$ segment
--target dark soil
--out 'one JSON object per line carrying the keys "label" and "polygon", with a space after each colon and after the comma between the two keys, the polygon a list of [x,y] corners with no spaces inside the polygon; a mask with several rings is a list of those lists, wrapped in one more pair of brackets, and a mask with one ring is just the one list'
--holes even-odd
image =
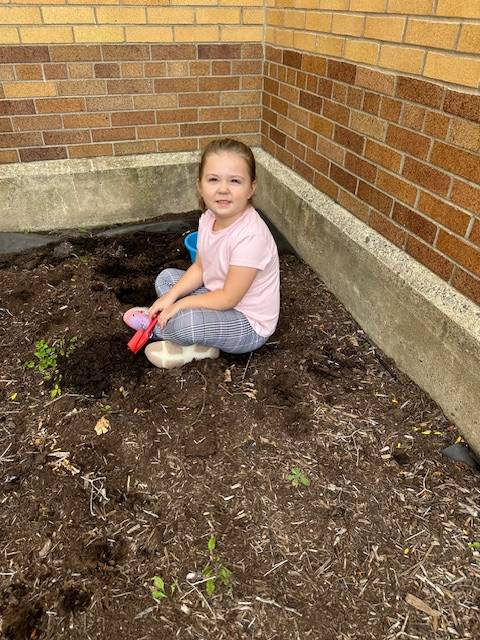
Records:
{"label": "dark soil", "polygon": [[[0,259],[0,344],[2,361],[0,395],[0,628],[6,640],[77,639],[205,639],[326,640],[480,638],[480,561],[474,543],[480,541],[480,482],[475,470],[450,462],[440,451],[459,437],[456,430],[433,402],[383,355],[307,266],[292,255],[282,255],[282,310],[279,328],[266,346],[253,354],[192,363],[179,370],[161,371],[126,350],[130,332],[121,323],[121,313],[132,305],[153,302],[153,277],[165,266],[189,266],[179,236],[141,233],[109,239],[73,237],[64,245]],[[38,368],[25,369],[39,340],[58,345],[76,336],[76,349],[69,357],[57,356],[62,395],[52,398]],[[204,570],[209,564],[216,577],[214,595],[207,594]],[[166,597],[152,597],[153,576],[164,579]],[[95,426],[105,415],[110,430],[98,435]],[[299,487],[287,478],[294,467],[301,471]],[[222,565],[231,571],[231,578],[220,579]],[[207,545],[215,534],[217,547],[210,553]]]}

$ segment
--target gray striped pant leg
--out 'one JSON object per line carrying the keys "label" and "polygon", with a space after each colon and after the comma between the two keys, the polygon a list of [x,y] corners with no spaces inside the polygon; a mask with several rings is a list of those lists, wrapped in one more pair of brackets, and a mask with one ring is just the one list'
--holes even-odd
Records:
{"label": "gray striped pant leg", "polygon": [[[161,271],[155,279],[155,290],[158,297],[160,297],[169,291],[180,279],[185,274],[185,270],[173,268],[168,268]],[[209,290],[204,287],[200,287],[189,295],[195,295],[207,292]]]}

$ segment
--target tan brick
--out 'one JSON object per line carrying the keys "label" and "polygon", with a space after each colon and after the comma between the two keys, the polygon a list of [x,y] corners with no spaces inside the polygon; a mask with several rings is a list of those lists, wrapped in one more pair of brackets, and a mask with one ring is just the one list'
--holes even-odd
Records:
{"label": "tan brick", "polygon": [[143,141],[121,142],[114,143],[114,154],[117,156],[137,154],[153,153],[157,150],[155,141],[151,140],[147,140]]}
{"label": "tan brick", "polygon": [[[90,97],[86,98],[86,110],[90,112],[94,112],[98,111],[102,112],[109,111],[117,111],[130,110],[134,108],[133,96],[118,96]],[[101,127],[105,125],[97,125]]]}
{"label": "tan brick", "polygon": [[0,7],[0,24],[5,25],[10,25],[41,24],[42,20],[39,8],[35,7]]}
{"label": "tan brick", "polygon": [[46,24],[72,24],[95,23],[95,16],[93,8],[81,7],[70,7],[48,6],[43,6],[41,10],[42,12],[43,22]]}
{"label": "tan brick", "polygon": [[113,151],[112,144],[92,144],[88,145],[69,146],[68,150],[69,158],[94,157],[109,156],[113,155]]}
{"label": "tan brick", "polygon": [[17,80],[43,80],[43,72],[41,64],[25,64],[23,65],[16,65],[15,71]]}
{"label": "tan brick", "polygon": [[385,8],[385,4],[384,0],[350,0],[350,4],[349,7],[350,11],[363,12],[368,12],[383,13]]}
{"label": "tan brick", "polygon": [[170,24],[174,25],[183,24],[194,24],[195,14],[194,9],[190,8],[171,7],[165,8],[164,7],[158,8],[154,7],[152,8],[148,7],[147,10],[147,19],[149,24]]}
{"label": "tan brick", "polygon": [[396,199],[409,205],[413,206],[415,202],[417,194],[417,188],[410,183],[382,170],[379,170],[376,183],[376,186],[390,195],[391,195]]}
{"label": "tan brick", "polygon": [[[153,92],[153,80],[143,79],[115,79],[107,80],[107,89],[106,93],[111,94],[144,94]],[[105,93],[105,92],[98,91],[95,93]]]}
{"label": "tan brick", "polygon": [[433,196],[425,192],[421,192],[418,204],[418,209],[437,222],[458,234],[463,235],[466,233],[470,220],[470,216],[456,207],[452,206]]}
{"label": "tan brick", "polygon": [[125,38],[127,42],[135,43],[136,42],[141,42],[162,43],[173,42],[173,31],[172,27],[135,27],[125,26]]}
{"label": "tan brick", "polygon": [[18,116],[13,118],[13,129],[16,131],[36,131],[52,129],[62,129],[62,120],[60,115],[40,115],[38,116]]}
{"label": "tan brick", "polygon": [[167,69],[166,62],[145,62],[145,77],[167,77]]}
{"label": "tan brick", "polygon": [[400,247],[404,246],[406,235],[404,230],[395,224],[388,218],[376,211],[372,210],[369,219],[369,226],[378,232],[394,244]]}
{"label": "tan brick", "polygon": [[341,57],[343,50],[343,46],[346,39],[340,37],[325,35],[317,35],[317,48],[318,52],[335,56]]}
{"label": "tan brick", "polygon": [[[458,51],[467,52],[478,54],[480,50],[480,24],[463,24],[461,33],[457,48]],[[480,15],[480,8],[479,13]]]}
{"label": "tan brick", "polygon": [[67,68],[67,64],[57,63],[53,63],[51,64],[45,64],[43,65],[45,77],[47,80],[52,79],[65,79],[68,77]]}
{"label": "tan brick", "polygon": [[436,138],[445,139],[448,131],[451,118],[450,117],[440,113],[432,111],[427,111],[424,124],[424,132],[429,135]]}
{"label": "tan brick", "polygon": [[386,41],[395,42],[400,42],[402,41],[406,18],[398,17],[381,17],[367,16],[365,26],[364,37]]}
{"label": "tan brick", "polygon": [[38,113],[65,113],[83,111],[85,110],[85,100],[82,98],[48,98],[44,99],[39,99],[35,100],[36,109]]}
{"label": "tan brick", "polygon": [[379,44],[366,41],[354,40],[347,39],[345,44],[344,57],[348,60],[374,65],[377,63],[380,46]]}
{"label": "tan brick", "polygon": [[141,126],[137,128],[138,136],[139,139],[146,139],[166,137],[173,137],[178,135],[178,124],[161,124],[163,125],[145,126]]}
{"label": "tan brick", "polygon": [[297,49],[304,51],[309,51],[313,52],[316,51],[317,44],[316,35],[302,32],[295,31],[293,35],[294,39],[293,46]]}
{"label": "tan brick", "polygon": [[405,43],[438,48],[453,49],[460,29],[460,23],[451,23],[429,20],[421,20],[409,19],[404,39]]}
{"label": "tan brick", "polygon": [[350,128],[354,130],[381,141],[385,140],[386,125],[385,121],[377,117],[368,114],[355,111],[352,111],[350,121]]}
{"label": "tan brick", "polygon": [[101,95],[106,93],[106,86],[104,80],[90,80],[79,80],[63,81],[58,84],[58,94],[66,96],[89,95]]}
{"label": "tan brick", "polygon": [[337,198],[340,205],[341,205],[356,216],[356,217],[365,222],[367,222],[369,217],[370,207],[350,193],[339,188],[338,196]]}
{"label": "tan brick", "polygon": [[135,127],[114,127],[116,128],[95,129],[91,131],[92,137],[93,142],[106,142],[111,141],[132,140],[136,138],[136,134]]}
{"label": "tan brick", "polygon": [[224,42],[236,42],[261,41],[263,37],[263,27],[259,26],[243,26],[233,27],[225,26],[221,28],[221,40]]}
{"label": "tan brick", "polygon": [[422,68],[425,55],[425,51],[414,48],[389,45],[382,45],[380,51],[380,55],[378,63],[379,66],[415,74],[420,74]]}
{"label": "tan brick", "polygon": [[[176,123],[185,122],[196,122],[198,119],[198,109],[174,109],[172,110],[162,110],[156,112],[156,124]],[[204,118],[204,120],[218,120],[223,117],[219,114],[217,117],[209,118]],[[219,113],[223,110],[212,110]],[[113,122],[113,115],[112,120]]]}
{"label": "tan brick", "polygon": [[362,16],[356,16],[348,14],[339,14],[335,13],[333,16],[331,29],[332,33],[357,36],[362,35],[365,22],[365,18]]}
{"label": "tan brick", "polygon": [[435,165],[462,177],[476,184],[480,183],[480,162],[477,154],[473,154],[453,146],[445,144],[442,142],[435,141],[431,155],[431,162]]}
{"label": "tan brick", "polygon": [[71,27],[63,27],[52,26],[48,27],[20,27],[20,35],[22,43],[28,44],[47,43],[45,44],[68,43],[73,42],[74,38]]}
{"label": "tan brick", "polygon": [[166,75],[169,77],[184,77],[189,75],[189,63],[185,61],[175,61],[167,63],[167,68]]}
{"label": "tan brick", "polygon": [[405,248],[406,252],[429,269],[445,280],[448,280],[453,270],[453,264],[439,253],[414,237],[410,235],[407,239],[407,243]]}
{"label": "tan brick", "polygon": [[122,42],[125,40],[124,27],[95,26],[89,27],[74,26],[73,29],[75,42],[85,43],[96,42],[102,43],[115,42]]}
{"label": "tan brick", "polygon": [[376,142],[367,139],[365,151],[365,156],[374,162],[387,168],[394,172],[398,173],[400,169],[402,157],[401,154],[388,147],[381,145]]}
{"label": "tan brick", "polygon": [[219,40],[219,26],[186,26],[184,27],[174,26],[174,42],[215,42]]}
{"label": "tan brick", "polygon": [[480,252],[475,248],[458,238],[440,229],[436,245],[440,251],[454,259],[454,260],[474,274],[480,277]]}
{"label": "tan brick", "polygon": [[167,140],[158,140],[157,144],[157,148],[158,152],[168,152],[187,151],[198,150],[198,143],[197,139],[192,139],[186,138],[176,139]]}
{"label": "tan brick", "polygon": [[423,187],[438,194],[443,197],[446,197],[451,183],[451,177],[443,172],[435,169],[431,166],[418,161],[407,156],[405,159],[402,174],[404,176],[413,183]]}
{"label": "tan brick", "polygon": [[[359,66],[353,74],[353,78],[356,85],[369,89],[373,91],[389,95],[393,95],[395,90],[395,81],[396,79],[394,75],[380,72],[360,66]],[[349,79],[344,79],[343,82],[349,82]]]}
{"label": "tan brick", "polygon": [[474,224],[470,233],[469,240],[480,246],[480,219],[475,219]]}
{"label": "tan brick", "polygon": [[67,64],[69,77],[72,79],[80,79],[93,78],[93,65],[90,63],[71,63]]}
{"label": "tan brick", "polygon": [[286,11],[284,10],[283,14],[284,16],[283,23],[282,27],[290,29],[305,29],[306,12],[297,10],[293,11]]}
{"label": "tan brick", "polygon": [[277,46],[286,47],[293,47],[294,37],[294,32],[291,30],[275,29],[274,36],[274,42]]}
{"label": "tan brick", "polygon": [[46,97],[57,96],[57,91],[56,86],[54,82],[19,82],[13,83],[5,82],[3,86],[6,98]]}
{"label": "tan brick", "polygon": [[436,13],[439,16],[474,18],[478,19],[480,15],[478,3],[473,0],[438,0],[438,3]]}
{"label": "tan brick", "polygon": [[480,58],[468,58],[464,56],[460,57],[454,55],[450,55],[432,52],[427,52],[424,75],[428,77],[454,83],[473,87],[477,87],[480,76]]}
{"label": "tan brick", "polygon": [[422,107],[405,103],[403,109],[402,117],[401,120],[402,124],[408,128],[413,129],[420,131],[422,130],[425,118],[425,114],[426,110]]}
{"label": "tan brick", "polygon": [[306,19],[305,28],[308,30],[312,30],[316,32],[327,32],[327,33],[331,31],[332,20],[333,14],[331,13],[319,12],[311,11],[306,14]]}
{"label": "tan brick", "polygon": [[20,38],[19,34],[18,29],[13,27],[5,28],[0,27],[0,45],[9,44],[16,44],[20,42]]}
{"label": "tan brick", "polygon": [[97,24],[146,24],[146,16],[145,9],[140,7],[116,7],[112,6],[106,7],[98,6],[96,9]]}
{"label": "tan brick", "polygon": [[332,10],[348,10],[349,6],[349,0],[322,0],[321,5],[321,9],[327,10],[331,9]]}
{"label": "tan brick", "polygon": [[448,136],[448,141],[455,145],[463,147],[472,151],[480,151],[480,127],[476,124],[469,121],[453,118]]}
{"label": "tan brick", "polygon": [[250,105],[259,104],[261,99],[261,93],[258,91],[239,91],[237,92],[227,92],[223,93],[221,97],[223,106],[242,105]]}
{"label": "tan brick", "polygon": [[19,161],[17,150],[3,150],[5,151],[0,151],[0,164],[14,163]]}
{"label": "tan brick", "polygon": [[243,24],[258,24],[262,25],[264,20],[264,13],[263,9],[252,9],[254,8],[246,9],[244,8],[242,11]]}
{"label": "tan brick", "polygon": [[155,119],[155,111],[142,111],[132,110],[134,111],[129,111],[113,113],[111,115],[112,127],[120,126],[154,124],[156,120]]}
{"label": "tan brick", "polygon": [[456,266],[454,269],[454,273],[450,283],[455,288],[478,304],[480,307],[480,279],[475,278],[463,270]]}
{"label": "tan brick", "polygon": [[0,81],[4,81],[15,80],[15,73],[14,69],[15,69],[13,65],[2,64],[0,67]]}
{"label": "tan brick", "polygon": [[433,0],[389,0],[388,5],[388,12],[391,13],[409,14],[428,15],[426,16],[432,15],[433,9]]}
{"label": "tan brick", "polygon": [[63,121],[65,129],[75,129],[79,128],[84,129],[88,129],[96,127],[106,127],[110,125],[110,119],[108,114],[104,113],[91,113],[87,114],[83,113],[84,114],[68,114],[63,116]]}
{"label": "tan brick", "polygon": [[453,202],[458,205],[477,214],[480,218],[480,188],[475,187],[457,179],[454,179],[450,197]]}
{"label": "tan brick", "polygon": [[121,63],[121,76],[125,78],[140,78],[144,76],[144,68],[142,63],[129,62],[131,63]]}
{"label": "tan brick", "polygon": [[[236,8],[220,8],[216,7],[214,8],[197,8],[195,12],[197,24],[240,24],[240,9]],[[193,22],[193,19],[189,20],[182,20],[189,24]],[[175,21],[178,23],[183,21]]]}
{"label": "tan brick", "polygon": [[[262,6],[263,4],[262,0],[219,0],[219,5],[234,6]],[[184,0],[188,3],[189,3],[189,0]],[[201,2],[198,4],[202,4]]]}

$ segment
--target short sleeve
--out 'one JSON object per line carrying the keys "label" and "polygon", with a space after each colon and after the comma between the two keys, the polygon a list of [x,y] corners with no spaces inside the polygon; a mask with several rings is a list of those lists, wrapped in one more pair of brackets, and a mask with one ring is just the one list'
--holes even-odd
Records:
{"label": "short sleeve", "polygon": [[271,259],[271,250],[268,242],[263,234],[247,234],[236,242],[232,248],[229,263],[232,266],[237,266],[250,267],[262,270],[265,268]]}

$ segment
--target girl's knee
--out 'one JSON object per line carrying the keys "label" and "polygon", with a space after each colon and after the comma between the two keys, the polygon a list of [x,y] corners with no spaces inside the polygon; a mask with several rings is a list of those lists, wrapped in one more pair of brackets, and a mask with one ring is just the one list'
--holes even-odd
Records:
{"label": "girl's knee", "polygon": [[161,296],[174,286],[174,285],[180,278],[183,274],[185,272],[179,269],[171,268],[166,268],[160,272],[157,276],[155,280],[155,288],[157,295]]}

